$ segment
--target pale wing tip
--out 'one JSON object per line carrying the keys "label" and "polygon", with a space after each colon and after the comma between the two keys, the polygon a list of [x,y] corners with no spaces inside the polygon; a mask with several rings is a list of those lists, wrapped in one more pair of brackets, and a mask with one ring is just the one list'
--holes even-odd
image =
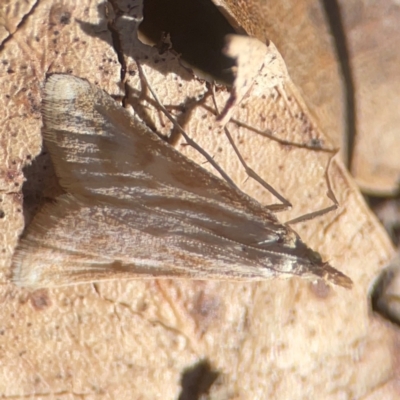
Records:
{"label": "pale wing tip", "polygon": [[30,253],[22,248],[17,248],[17,249],[14,255],[11,269],[12,273],[11,280],[16,286],[23,287],[28,287],[35,288],[40,287],[40,283],[41,281],[40,277],[41,273],[37,268],[34,268],[30,265],[26,265],[25,259],[25,255]]}
{"label": "pale wing tip", "polygon": [[85,93],[90,85],[87,81],[76,77],[71,75],[63,74],[54,74],[50,75],[46,82],[45,87],[45,100],[49,99],[53,99],[70,101],[75,99],[80,93]]}

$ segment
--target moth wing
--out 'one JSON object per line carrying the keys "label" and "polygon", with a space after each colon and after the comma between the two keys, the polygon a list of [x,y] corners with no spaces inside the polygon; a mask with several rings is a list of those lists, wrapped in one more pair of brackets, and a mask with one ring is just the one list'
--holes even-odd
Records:
{"label": "moth wing", "polygon": [[44,126],[44,137],[61,185],[69,194],[58,197],[56,203],[46,207],[36,216],[24,235],[15,253],[13,263],[15,283],[26,286],[49,286],[122,277],[169,276],[182,276],[195,278],[262,279],[276,275],[327,276],[336,282],[342,274],[321,262],[309,260],[309,250],[291,229],[279,223],[273,215],[252,199],[211,174],[179,153],[122,108],[104,92],[84,80],[66,75],[52,75],[46,83],[43,112]]}
{"label": "moth wing", "polygon": [[[130,209],[114,208],[112,204],[88,205],[72,195],[67,194],[59,197],[56,202],[44,206],[27,229],[16,250],[13,261],[13,280],[18,286],[34,287],[50,287],[94,281],[125,278],[184,277],[188,278],[227,279],[259,278],[261,266],[256,258],[244,260],[241,246],[219,237],[211,237],[209,233],[171,218],[160,226],[157,222],[159,218],[158,213],[147,212],[138,204]],[[264,277],[273,276],[273,270],[265,269]]]}
{"label": "moth wing", "polygon": [[61,185],[67,192],[96,201],[102,201],[126,208],[133,202],[140,203],[163,210],[165,214],[183,219],[213,232],[244,244],[275,243],[288,233],[288,229],[277,221],[274,215],[248,196],[232,187],[187,158],[163,141],[153,132],[114,101],[108,94],[84,80],[69,75],[52,75],[46,83],[43,112],[45,141],[51,155]]}

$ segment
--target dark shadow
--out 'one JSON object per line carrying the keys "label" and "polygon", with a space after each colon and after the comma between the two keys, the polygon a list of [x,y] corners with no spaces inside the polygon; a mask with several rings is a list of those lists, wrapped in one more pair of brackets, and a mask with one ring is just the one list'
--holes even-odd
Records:
{"label": "dark shadow", "polygon": [[57,176],[56,176],[52,162],[44,144],[43,145],[43,151],[33,160],[31,164],[24,167],[23,172],[26,179],[22,188],[22,192],[24,197],[23,208],[25,226],[28,226],[33,217],[44,204],[54,201],[56,197],[64,192],[59,185]]}
{"label": "dark shadow", "polygon": [[378,218],[382,224],[385,228],[391,239],[393,243],[396,248],[400,247],[400,193],[395,196],[389,197],[381,197],[369,195],[363,195],[368,204],[371,209]]}
{"label": "dark shadow", "polygon": [[[161,56],[165,50],[164,39],[168,34],[172,47],[172,51],[179,55],[181,59],[191,66],[220,81],[229,84],[233,82],[233,75],[231,69],[235,64],[234,60],[221,53],[224,46],[224,39],[226,35],[235,33],[235,31],[215,6],[211,0],[144,0],[143,19],[139,27],[139,32],[150,42],[159,48]],[[118,32],[125,32],[130,31],[135,34],[133,27],[135,23],[132,19],[120,17],[127,15],[135,18],[137,10],[123,10],[118,1],[114,0],[109,2],[116,16],[113,21],[108,21],[108,27],[112,35],[112,45],[119,53],[118,57],[123,69],[123,61],[121,56]],[[98,34],[104,31],[104,21],[95,26],[84,21],[77,21],[86,34],[106,40],[106,35]],[[151,59],[146,60],[139,60],[155,69],[161,68]],[[98,7],[99,16],[105,16],[105,3]],[[118,25],[118,29],[114,26]]]}
{"label": "dark shadow", "polygon": [[173,49],[189,64],[224,82],[231,83],[233,78],[230,68],[235,65],[232,59],[222,54],[222,50],[224,46],[224,39],[226,35],[235,33],[235,31],[215,6],[210,0],[144,0],[143,21],[138,30],[155,43],[161,42],[163,34],[169,34]]}
{"label": "dark shadow", "polygon": [[182,388],[181,393],[178,398],[178,400],[198,400],[200,396],[208,393],[211,387],[218,377],[219,373],[213,370],[207,360],[203,360],[184,370],[182,374],[181,383]]}
{"label": "dark shadow", "polygon": [[[397,280],[400,273],[400,260],[398,257],[393,260],[391,264],[381,272],[378,278],[372,288],[370,298],[372,310],[385,319],[398,326],[400,326],[400,308],[398,298],[399,300],[400,293],[396,292],[396,289],[392,287],[393,280]],[[396,284],[398,290],[398,283],[397,285]]]}
{"label": "dark shadow", "polygon": [[347,166],[351,170],[355,139],[357,129],[356,122],[356,107],[355,88],[350,61],[346,35],[342,19],[340,7],[337,0],[323,0],[322,2],[332,35],[334,39],[337,56],[344,83],[345,103],[345,124],[347,144],[346,155]]}
{"label": "dark shadow", "polygon": [[[155,133],[162,139],[174,146],[176,145],[181,136],[181,134],[174,125],[167,136],[161,135],[155,127],[154,122],[148,112],[148,106],[143,106],[142,102],[143,98],[157,109],[158,105],[154,98],[149,94],[143,81],[142,83],[142,91],[132,88],[129,84],[125,84],[126,94],[124,101],[132,106],[135,110],[136,115],[145,123],[147,127]],[[178,111],[174,116],[179,125],[183,127],[190,119],[192,114],[198,106],[205,107],[205,103],[207,99],[211,94],[209,90],[206,94],[199,97],[187,97],[183,104],[163,104],[168,111]]]}

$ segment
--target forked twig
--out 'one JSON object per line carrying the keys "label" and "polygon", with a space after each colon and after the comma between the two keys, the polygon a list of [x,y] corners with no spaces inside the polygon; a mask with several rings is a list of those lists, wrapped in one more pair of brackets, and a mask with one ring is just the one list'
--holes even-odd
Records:
{"label": "forked twig", "polygon": [[[225,124],[224,129],[225,134],[234,150],[240,162],[244,168],[248,176],[252,178],[277,198],[283,204],[273,204],[264,207],[274,212],[278,212],[286,210],[291,208],[292,204],[270,185],[257,174],[252,168],[248,166],[244,159],[241,155],[228,129]],[[215,96],[214,86],[211,86],[213,102],[218,115],[219,111]]]}
{"label": "forked twig", "polygon": [[[327,195],[335,204],[321,210],[309,213],[286,222],[285,225],[291,225],[296,223],[303,222],[316,218],[337,209],[339,205],[332,189],[328,173],[331,162],[333,158],[337,153],[338,149],[326,149],[309,145],[295,143],[278,138],[267,132],[259,130],[245,123],[232,119],[229,121],[251,130],[261,135],[269,138],[281,144],[318,151],[325,152],[334,153],[330,158],[325,172],[325,176],[328,188]],[[183,136],[188,144],[200,153],[220,174],[230,185],[238,190],[240,190],[230,177],[226,173],[205,150],[192,139],[187,134],[177,121],[163,105],[149,83],[141,65],[137,63],[139,72],[141,79],[150,92],[162,111],[175,127]],[[283,211],[291,208],[292,204],[262,178],[249,166],[241,155],[227,127],[224,125],[224,132],[246,172],[249,177],[253,179],[277,198],[283,204],[275,204],[264,206],[269,210],[275,212]],[[219,112],[215,96],[214,88],[212,86],[212,97],[217,114]]]}
{"label": "forked twig", "polygon": [[329,170],[332,160],[336,156],[337,152],[329,158],[328,164],[325,171],[325,177],[328,189],[326,194],[330,200],[334,203],[333,205],[317,211],[306,214],[288,221],[284,224],[288,225],[297,224],[295,223],[303,222],[322,216],[330,212],[335,211],[339,207],[339,203],[337,200],[332,188],[329,176]]}
{"label": "forked twig", "polygon": [[[271,134],[257,129],[239,121],[231,119],[231,122],[233,122],[240,126],[250,129],[257,133],[283,144],[323,152],[333,153],[329,159],[327,167],[325,171],[325,177],[328,189],[327,194],[328,197],[334,204],[321,210],[309,213],[293,219],[286,222],[285,225],[292,225],[300,222],[304,222],[326,214],[337,209],[339,204],[333,192],[329,176],[329,167],[334,156],[338,153],[339,149],[324,149],[321,147],[315,147],[308,145],[302,145],[277,138]],[[249,177],[256,181],[283,203],[264,206],[272,211],[277,212],[287,210],[293,205],[257,174],[254,170],[249,167],[241,155],[229,131],[225,124],[224,131],[238,158]],[[212,96],[217,115],[219,112],[215,96],[214,88],[212,85]]]}
{"label": "forked twig", "polygon": [[264,131],[258,129],[246,123],[232,118],[229,122],[241,127],[248,129],[260,135],[268,138],[280,144],[284,145],[288,145],[293,147],[300,148],[308,149],[319,152],[332,153],[336,154],[340,150],[336,148],[328,149],[324,148],[320,145],[312,144],[298,143],[285,140],[277,137],[272,134],[271,130],[268,129]]}

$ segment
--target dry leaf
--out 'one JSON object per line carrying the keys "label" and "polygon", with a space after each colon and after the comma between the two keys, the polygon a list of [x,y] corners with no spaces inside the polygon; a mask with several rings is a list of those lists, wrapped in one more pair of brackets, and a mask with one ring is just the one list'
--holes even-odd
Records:
{"label": "dry leaf", "polygon": [[[207,359],[213,376],[220,375],[208,392],[223,399],[362,398],[395,399],[396,334],[392,328],[371,316],[368,304],[369,286],[393,251],[387,236],[365,205],[354,183],[339,161],[333,162],[330,174],[333,188],[341,205],[339,211],[295,227],[303,239],[331,262],[353,278],[356,287],[351,291],[311,285],[297,280],[268,282],[263,284],[183,281],[121,281],[29,293],[6,283],[5,277],[17,236],[22,229],[21,200],[18,196],[26,156],[36,157],[40,149],[40,88],[47,72],[70,72],[96,83],[111,94],[120,96],[150,126],[167,134],[172,129],[142,86],[133,56],[138,57],[150,82],[163,102],[177,117],[191,136],[209,151],[241,188],[264,204],[273,203],[274,199],[245,175],[233,151],[215,123],[215,111],[206,84],[181,65],[176,55],[144,45],[133,39],[134,16],[114,21],[121,43],[109,29],[104,3],[66,1],[59,3],[40,1],[20,19],[24,21],[0,49],[0,100],[4,110],[0,146],[2,165],[1,185],[4,216],[1,220],[3,281],[0,341],[4,366],[1,370],[0,392],[3,396],[75,398],[177,398],[188,393],[184,378]],[[329,154],[281,145],[229,122],[228,126],[247,163],[294,204],[293,209],[278,216],[283,221],[332,204],[326,195],[325,169]],[[232,116],[261,130],[269,129],[281,138],[301,143],[316,139],[324,146],[331,142],[323,135],[299,96],[272,88],[257,96],[247,96]],[[220,87],[216,95],[219,108],[226,103],[230,92]],[[177,148],[202,163],[201,156],[178,142]],[[120,85],[121,60],[125,60],[126,84]],[[37,174],[31,178],[38,183],[45,175]]]}
{"label": "dry leaf", "polygon": [[[310,0],[273,0],[267,1],[253,0],[253,7],[254,13],[264,16],[263,25],[263,31],[259,27],[257,37],[264,42],[266,37],[274,43],[285,61],[291,78],[301,93],[312,114],[316,116],[319,126],[335,147],[340,148],[340,156],[346,160],[347,148],[346,125],[346,102],[343,83],[340,74],[340,69],[336,59],[334,41],[327,23],[323,3]],[[241,18],[240,13],[236,17]]]}
{"label": "dry leaf", "polygon": [[256,37],[262,41],[267,38],[265,35],[265,29],[263,21],[263,15],[258,1],[251,0],[247,1],[225,0],[212,0],[212,1],[229,22],[235,29],[238,34],[242,34],[247,33],[248,35]]}
{"label": "dry leaf", "polygon": [[399,105],[398,94],[400,90],[400,74],[398,66],[400,62],[400,50],[398,45],[400,38],[400,7],[398,2],[388,1],[371,2],[360,0],[351,3],[344,1],[340,2],[342,12],[355,88],[356,110],[356,135],[352,166],[352,172],[361,188],[367,192],[379,195],[392,195],[399,192],[400,172],[400,142],[399,138],[400,126]]}
{"label": "dry leaf", "polygon": [[[260,27],[257,31],[258,39],[265,40],[265,32],[269,39],[273,41],[283,56],[292,79],[301,90],[309,107],[318,118],[319,125],[341,150],[342,158],[352,160],[352,172],[361,188],[366,192],[378,195],[391,195],[398,192],[399,174],[399,141],[397,137],[399,126],[397,94],[399,90],[399,75],[397,66],[399,57],[397,41],[399,34],[399,6],[390,0],[375,2],[360,1],[354,2],[338,1],[338,16],[334,14],[335,2],[317,2],[309,0],[298,1],[292,0],[272,0],[267,2],[253,0],[251,8],[254,15],[258,6],[266,17],[263,31]],[[343,37],[338,36],[341,55],[336,52],[334,35],[340,30]],[[241,14],[236,12],[237,25],[245,24],[247,18],[240,22]],[[343,57],[343,49],[347,49],[349,60],[336,58]],[[328,26],[331,18],[333,27]],[[346,149],[349,141],[350,148]]]}
{"label": "dry leaf", "polygon": [[267,46],[257,39],[245,36],[233,35],[226,35],[226,45],[223,51],[228,56],[235,60],[236,65],[234,68],[234,83],[228,101],[218,117],[219,121],[224,125],[230,120],[235,109],[249,92],[254,85],[259,85],[261,89],[259,92],[264,93],[265,89],[277,88],[282,87],[285,82],[289,80],[285,64],[281,56],[272,42],[267,43]]}

